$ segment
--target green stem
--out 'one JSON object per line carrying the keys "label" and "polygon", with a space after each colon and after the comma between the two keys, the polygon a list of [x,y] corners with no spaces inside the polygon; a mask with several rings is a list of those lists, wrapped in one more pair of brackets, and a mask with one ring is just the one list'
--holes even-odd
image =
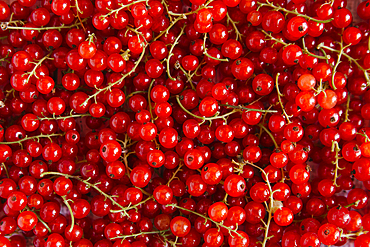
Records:
{"label": "green stem", "polygon": [[332,76],[332,83],[331,81],[333,89],[335,90],[337,89],[334,82],[336,71],[341,61],[342,53],[343,55],[343,50],[349,46],[350,46],[350,44],[346,46],[343,47],[343,39],[341,35],[341,40],[339,44],[340,44],[341,49],[339,50],[339,54],[338,54],[336,63],[333,69]]}
{"label": "green stem", "polygon": [[212,222],[219,228],[222,227],[228,230],[230,234],[230,232],[232,232],[243,238],[245,238],[242,235],[237,232],[237,229],[232,229],[229,227],[223,225],[222,223],[218,222],[215,221],[204,215],[197,212],[193,211],[192,210],[181,207],[176,204],[168,204],[167,207],[175,207],[182,210],[192,213],[196,215]]}
{"label": "green stem", "polygon": [[134,238],[141,235],[148,234],[160,234],[164,232],[167,232],[168,230],[166,231],[160,231],[144,232],[140,232],[135,234],[129,235],[122,235],[112,238],[110,238],[110,240],[119,239],[125,239],[129,237],[134,237]]}
{"label": "green stem", "polygon": [[330,51],[338,53],[338,57],[340,53],[341,54],[346,57],[349,61],[354,63],[361,71],[363,71],[365,78],[369,86],[370,82],[370,78],[368,72],[358,63],[356,59],[352,58],[351,56],[347,54],[342,52],[341,50],[337,50],[327,46],[320,44],[319,44],[318,48],[322,48]]}
{"label": "green stem", "polygon": [[[30,72],[28,77],[27,80],[28,82],[30,78],[35,74],[36,70],[42,63],[44,61],[50,57],[52,53],[50,52],[49,54],[45,56],[37,62],[37,63],[34,67],[32,71]],[[35,76],[37,77],[36,74]]]}
{"label": "green stem", "polygon": [[194,114],[189,111],[182,105],[180,100],[179,95],[176,95],[176,99],[179,105],[185,112],[194,117],[200,119],[204,121],[210,121],[216,119],[224,118],[238,111],[238,109],[235,109],[223,115],[217,115],[218,111],[215,116],[211,117],[204,117],[198,116]]}
{"label": "green stem", "polygon": [[[50,234],[51,232],[51,230],[47,224],[47,223],[42,220],[38,214],[34,212],[38,219],[38,221],[40,221],[45,227],[48,231]],[[24,208],[28,211],[33,211],[27,206]]]}
{"label": "green stem", "polygon": [[131,209],[136,209],[137,207],[138,206],[145,203],[154,197],[152,196],[149,197],[144,200],[140,202],[135,205],[126,207],[125,207],[124,211],[123,209],[116,210],[112,210],[109,212],[114,213],[125,212]]}
{"label": "green stem", "polygon": [[41,177],[43,177],[46,175],[56,175],[63,176],[69,178],[78,180],[82,182],[90,187],[94,188],[96,190],[102,195],[106,198],[110,200],[111,201],[113,205],[115,205],[124,210],[125,210],[125,207],[124,207],[118,203],[109,195],[99,189],[96,185],[92,184],[85,180],[84,180],[77,176],[74,176],[57,172],[46,172],[41,174]]}
{"label": "green stem", "polygon": [[159,32],[161,33],[152,40],[155,41],[161,37],[162,35],[166,33],[167,35],[168,33],[168,32],[178,21],[182,19],[186,19],[186,16],[184,15],[182,15],[180,16],[173,21],[165,31]]}
{"label": "green stem", "polygon": [[227,18],[227,22],[231,22],[232,25],[234,29],[236,36],[236,40],[240,40],[238,41],[243,42],[241,38],[242,38],[242,35],[239,31],[235,23],[229,15],[227,11],[226,16]]}
{"label": "green stem", "polygon": [[120,79],[115,82],[110,84],[107,86],[101,89],[97,89],[95,94],[89,96],[80,106],[82,106],[87,103],[90,99],[94,98],[99,94],[104,91],[106,92],[106,91],[110,90],[113,86],[118,84],[122,82],[125,78],[133,73],[136,69],[140,63],[144,56],[147,45],[148,44],[144,44],[143,50],[139,58],[135,63],[135,66],[127,73],[123,75]]}
{"label": "green stem", "polygon": [[280,92],[279,86],[278,79],[280,75],[279,71],[276,75],[276,87],[278,98],[278,100],[284,115],[286,118],[288,123],[291,123],[290,119],[288,115],[285,110],[284,106],[283,106],[281,98],[282,94]]}
{"label": "green stem", "polygon": [[262,124],[258,124],[258,126],[264,130],[271,138],[274,144],[276,149],[280,148],[279,147],[278,144],[277,144],[275,139],[271,132]]}
{"label": "green stem", "polygon": [[72,209],[66,198],[66,196],[62,196],[62,197],[64,203],[67,207],[70,213],[71,217],[71,227],[69,231],[72,232],[73,230],[74,225],[75,223],[74,224],[75,221]]}
{"label": "green stem", "polygon": [[179,43],[179,40],[182,35],[184,32],[185,27],[184,25],[181,29],[181,30],[174,43],[173,43],[169,52],[168,58],[166,60],[167,70],[167,74],[169,78],[173,81],[177,80],[171,76],[170,69],[170,58],[174,55],[173,52],[174,47]]}
{"label": "green stem", "polygon": [[115,13],[116,14],[120,11],[125,9],[126,8],[137,3],[143,2],[147,2],[147,0],[138,0],[134,1],[126,5],[123,5],[122,3],[118,5],[122,6],[117,9],[112,10],[108,13],[106,13],[108,14],[101,16],[105,18],[110,16],[111,15]]}
{"label": "green stem", "polygon": [[39,31],[55,29],[57,30],[64,29],[70,29],[77,26],[82,25],[82,23],[87,21],[87,17],[86,19],[83,19],[82,22],[79,22],[72,25],[66,26],[63,23],[61,26],[55,27],[42,27],[38,28],[34,27],[27,27],[21,26],[23,27],[12,26],[8,26],[6,22],[1,23],[2,27],[4,25],[6,25],[5,29],[2,30],[6,30],[8,29],[26,30],[34,30]]}
{"label": "green stem", "polygon": [[305,40],[303,36],[302,38],[303,52],[303,53],[307,54],[313,57],[320,59],[327,59],[326,55],[324,56],[317,55],[313,53],[312,53],[309,51],[308,50],[305,44]]}
{"label": "green stem", "polygon": [[50,118],[46,117],[42,118],[39,118],[40,121],[45,120],[64,120],[68,118],[76,118],[88,116],[92,116],[89,114],[82,114],[78,115],[72,115],[66,116],[54,117]]}
{"label": "green stem", "polygon": [[282,11],[289,14],[293,14],[297,16],[302,17],[308,20],[311,20],[318,23],[328,23],[335,19],[333,18],[326,20],[322,20],[316,19],[312,17],[302,14],[299,13],[296,9],[293,11],[288,10],[285,8],[278,6],[277,6],[272,3],[271,3],[267,0],[266,1],[266,3],[262,3],[258,2],[256,3],[260,6],[258,8],[265,6],[273,8],[276,11]]}
{"label": "green stem", "polygon": [[219,106],[223,106],[241,110],[249,112],[248,111],[262,112],[269,113],[276,113],[279,111],[275,110],[268,110],[256,109],[245,107],[241,105],[236,106],[225,104],[219,104]]}
{"label": "green stem", "polygon": [[50,137],[58,136],[62,136],[65,134],[55,134],[45,135],[41,134],[41,135],[29,137],[27,136],[24,138],[18,141],[8,142],[0,142],[0,144],[10,145],[11,144],[22,144],[20,143],[28,140],[36,139],[39,140],[39,138]]}
{"label": "green stem", "polygon": [[150,84],[149,86],[148,93],[148,105],[151,118],[152,123],[154,120],[152,112],[151,97],[151,90],[155,80],[153,79]]}
{"label": "green stem", "polygon": [[349,120],[349,112],[350,108],[349,110],[350,104],[350,93],[348,93],[346,105],[345,115],[345,119],[344,122],[348,122]]}
{"label": "green stem", "polygon": [[[268,240],[271,236],[269,238],[268,233],[269,228],[272,218],[272,208],[274,203],[273,194],[273,193],[270,182],[269,181],[268,174],[260,167],[252,163],[248,162],[245,162],[248,164],[260,170],[264,175],[266,179],[266,182],[268,186],[270,193],[270,203],[268,211],[268,219],[267,223],[264,223],[265,227],[265,230],[264,239],[262,243],[262,246],[265,247]],[[233,163],[238,163],[234,161],[233,159]]]}
{"label": "green stem", "polygon": [[339,163],[339,152],[340,150],[339,145],[337,141],[332,141],[331,153],[335,151],[335,161],[333,161],[333,163],[335,166],[335,172],[333,182],[333,184],[338,187],[340,186],[337,183],[338,174],[338,170],[340,170]]}

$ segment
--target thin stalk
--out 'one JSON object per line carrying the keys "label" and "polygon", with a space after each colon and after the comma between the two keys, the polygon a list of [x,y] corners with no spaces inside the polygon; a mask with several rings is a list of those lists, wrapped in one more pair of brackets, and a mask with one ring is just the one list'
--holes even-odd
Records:
{"label": "thin stalk", "polygon": [[120,238],[124,239],[130,237],[135,237],[145,234],[159,234],[164,232],[161,231],[154,231],[150,232],[140,232],[135,234],[129,235],[122,235],[112,238],[109,239],[111,240],[118,239],[122,239]]}
{"label": "thin stalk", "polygon": [[245,238],[242,235],[237,232],[237,229],[231,229],[230,227],[224,226],[221,222],[217,222],[204,215],[197,212],[193,211],[192,210],[181,207],[176,204],[168,204],[167,207],[174,207],[188,212],[192,213],[196,215],[212,222],[219,228],[222,227],[228,230],[230,234],[232,232],[243,238]]}
{"label": "thin stalk", "polygon": [[182,169],[181,169],[183,165],[184,164],[180,163],[177,169],[173,174],[172,176],[168,181],[166,185],[169,186],[172,180],[176,178],[176,176],[179,171],[182,171]]}
{"label": "thin stalk", "polygon": [[204,39],[203,46],[204,50],[203,54],[212,59],[220,61],[228,62],[229,60],[230,59],[224,58],[218,58],[214,57],[209,54],[208,54],[206,46],[207,33],[204,34]]}
{"label": "thin stalk", "polygon": [[[336,63],[333,69],[332,78],[331,77],[332,81],[332,86],[335,91],[337,89],[334,83],[334,80],[336,72],[337,69],[339,64],[341,63],[341,59],[344,49],[351,45],[352,44],[348,44],[348,45],[343,47],[343,39],[341,34],[341,40],[339,44],[341,48],[339,51],[339,54],[338,54]],[[343,34],[343,30],[342,28],[342,32]]]}
{"label": "thin stalk", "polygon": [[62,116],[56,117],[54,116],[50,118],[46,117],[42,118],[37,118],[41,121],[46,120],[64,120],[68,118],[76,118],[88,116],[92,116],[89,114],[80,114],[78,115],[74,115]]}
{"label": "thin stalk", "polygon": [[134,205],[126,207],[123,209],[116,210],[112,210],[109,212],[114,213],[125,212],[131,209],[137,209],[138,206],[145,203],[150,200],[153,199],[153,196],[149,196],[149,197],[142,201]]}
{"label": "thin stalk", "polygon": [[336,187],[340,187],[339,186],[337,183],[338,174],[338,170],[339,170],[343,169],[339,167],[339,154],[340,150],[339,145],[337,141],[332,141],[331,152],[335,152],[335,161],[333,161],[333,163],[335,166],[335,172],[334,176],[333,183]]}
{"label": "thin stalk", "polygon": [[7,178],[9,178],[9,174],[6,166],[5,163],[2,163],[1,165],[5,171],[6,173]]}
{"label": "thin stalk", "polygon": [[271,132],[262,124],[258,124],[259,127],[261,128],[269,135],[273,142],[276,149],[280,148],[279,147],[279,145],[277,144],[275,139]]}
{"label": "thin stalk", "polygon": [[167,11],[168,14],[174,16],[180,16],[185,15],[185,16],[194,14],[195,13],[196,13],[202,9],[207,8],[211,8],[213,7],[208,7],[209,4],[213,2],[213,0],[210,0],[210,1],[205,4],[206,5],[201,6],[196,10],[190,12],[184,13],[175,13],[171,11]]}
{"label": "thin stalk", "polygon": [[106,198],[110,200],[111,201],[113,205],[115,205],[124,210],[125,210],[125,207],[124,207],[118,203],[109,195],[102,191],[94,184],[89,183],[87,180],[84,180],[78,176],[74,176],[57,172],[45,172],[41,174],[41,177],[43,177],[46,175],[56,175],[63,176],[68,178],[75,179],[82,182],[90,187],[94,188],[96,190],[102,195]]}
{"label": "thin stalk", "polygon": [[327,59],[326,55],[324,56],[320,56],[310,52],[310,50],[309,52],[305,44],[305,40],[303,36],[302,38],[303,52],[303,53],[307,54],[313,57],[320,59]]}
{"label": "thin stalk", "polygon": [[37,139],[39,141],[40,138],[48,137],[48,138],[56,136],[63,136],[64,134],[64,133],[62,134],[56,134],[44,135],[42,134],[37,136],[33,136],[29,137],[27,136],[24,138],[18,141],[6,142],[0,142],[0,144],[10,145],[11,144],[20,144],[21,146],[21,142],[27,141],[28,140]]}
{"label": "thin stalk", "polygon": [[[154,120],[152,112],[151,97],[151,91],[155,80],[153,79],[150,84],[149,86],[148,93],[148,103],[149,111],[151,118],[152,123]],[[170,72],[168,71],[167,71],[168,73]]]}
{"label": "thin stalk", "polygon": [[173,21],[166,30],[162,32],[153,39],[153,41],[155,41],[161,37],[162,35],[166,33],[167,34],[170,29],[180,20],[182,19],[186,19],[186,16],[184,15],[182,15],[180,16]]}
{"label": "thin stalk", "polygon": [[[245,163],[250,165],[260,170],[264,175],[266,179],[266,181],[270,194],[270,202],[269,209],[267,209],[268,213],[268,218],[267,223],[264,222],[265,228],[264,241],[263,239],[262,246],[265,247],[269,238],[268,236],[268,232],[269,228],[272,218],[272,208],[274,204],[273,193],[270,182],[269,181],[268,176],[264,170],[260,167],[252,163],[245,161]],[[235,164],[239,164],[238,163],[233,160],[231,161]]]}
{"label": "thin stalk", "polygon": [[136,69],[140,63],[144,56],[147,45],[148,44],[144,44],[143,51],[140,56],[139,58],[135,63],[135,65],[127,74],[123,75],[120,79],[113,83],[112,83],[105,87],[100,89],[97,89],[95,94],[89,96],[80,106],[82,106],[87,103],[90,99],[94,98],[99,94],[104,91],[106,92],[107,91],[111,89],[114,85],[118,84],[123,81],[126,77],[132,74]]}
{"label": "thin stalk", "polygon": [[219,104],[219,106],[223,106],[232,108],[237,109],[244,111],[250,111],[261,112],[272,113],[276,113],[279,111],[273,110],[266,110],[256,109],[245,107],[241,105],[236,106],[227,104]]}
{"label": "thin stalk", "polygon": [[281,107],[283,113],[286,118],[288,123],[291,123],[290,118],[286,112],[281,100],[282,95],[283,96],[280,92],[278,81],[278,79],[280,75],[279,71],[276,75],[276,88],[278,96],[278,100]]}
{"label": "thin stalk", "polygon": [[349,115],[350,107],[349,109],[350,105],[350,94],[348,93],[346,105],[345,114],[345,118],[344,122],[348,122],[349,120]]}
{"label": "thin stalk", "polygon": [[120,6],[119,8],[112,10],[108,13],[106,13],[108,14],[101,16],[105,18],[108,17],[113,14],[117,14],[119,11],[123,10],[128,7],[137,3],[143,2],[147,2],[147,0],[138,0],[134,1],[130,3],[125,5],[121,3],[119,4]]}
{"label": "thin stalk", "polygon": [[38,64],[36,64],[31,72],[29,72],[29,77],[28,75],[27,81],[29,81],[29,80],[34,74],[36,77],[35,73],[37,69],[42,63],[44,61],[50,57],[52,53],[50,52],[49,54],[45,56],[36,63]]}
{"label": "thin stalk", "polygon": [[76,23],[72,25],[67,26],[63,24],[61,26],[53,27],[42,27],[38,28],[34,27],[23,27],[25,26],[20,27],[14,26],[10,26],[5,22],[4,22],[0,24],[3,30],[12,29],[17,30],[15,29],[22,30],[34,30],[39,31],[55,29],[57,30],[64,29],[70,29],[77,26],[82,25],[82,23],[87,21],[87,17],[86,19],[81,20],[81,22]]}
{"label": "thin stalk", "polygon": [[227,113],[223,115],[217,115],[220,113],[218,112],[214,115],[216,116],[210,117],[204,117],[198,116],[194,114],[189,111],[182,105],[180,100],[179,95],[176,95],[176,99],[179,105],[185,112],[194,117],[200,119],[204,121],[210,121],[216,119],[222,118],[224,119],[228,116],[240,110],[236,109],[235,109],[230,112]]}
{"label": "thin stalk", "polygon": [[69,203],[68,204],[68,199],[66,199],[66,196],[62,196],[62,197],[64,203],[68,209],[70,213],[71,217],[71,228],[68,230],[71,232],[73,231],[75,219],[74,218],[73,212],[71,207]]}
{"label": "thin stalk", "polygon": [[266,3],[262,3],[258,2],[256,3],[260,6],[258,8],[265,6],[273,8],[276,11],[282,11],[288,14],[293,14],[297,16],[302,17],[308,20],[311,20],[318,23],[328,23],[335,19],[333,18],[331,18],[327,20],[321,20],[311,17],[307,15],[301,14],[296,9],[293,11],[288,10],[285,8],[278,6],[275,5],[267,0],[266,1]]}
{"label": "thin stalk", "polygon": [[171,76],[170,69],[170,58],[174,55],[173,52],[174,47],[179,43],[179,40],[182,35],[184,32],[185,27],[186,26],[182,27],[180,32],[175,41],[171,46],[171,48],[169,52],[169,54],[166,60],[167,70],[167,74],[169,78],[173,81],[177,80]]}
{"label": "thin stalk", "polygon": [[243,42],[242,39],[242,35],[239,31],[236,25],[236,24],[229,15],[227,11],[226,15],[228,24],[230,21],[234,29],[236,36],[236,40],[240,40],[238,41]]}
{"label": "thin stalk", "polygon": [[349,61],[354,63],[364,74],[366,80],[368,84],[369,87],[370,85],[370,78],[369,74],[366,69],[365,69],[359,64],[357,60],[353,58],[349,55],[345,53],[341,53],[341,51],[339,50],[334,49],[330,47],[326,46],[322,44],[319,44],[318,47],[320,49],[324,49],[341,54],[346,57]]}
{"label": "thin stalk", "polygon": [[[50,234],[51,232],[51,230],[45,221],[42,220],[38,214],[34,212],[37,218],[38,218],[38,222],[39,220],[45,227],[48,231]],[[27,211],[31,211],[33,212],[27,205],[25,208]]]}

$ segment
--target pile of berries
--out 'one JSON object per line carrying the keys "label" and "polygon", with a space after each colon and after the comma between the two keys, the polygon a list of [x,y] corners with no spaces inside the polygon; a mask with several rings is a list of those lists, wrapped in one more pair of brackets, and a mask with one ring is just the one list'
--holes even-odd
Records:
{"label": "pile of berries", "polygon": [[[347,0],[34,0],[16,0],[9,5],[0,1],[0,247],[7,247],[245,247],[317,247],[324,245],[370,247],[370,123],[370,0],[361,2],[352,13],[347,8]],[[353,23],[354,17],[363,21]]]}

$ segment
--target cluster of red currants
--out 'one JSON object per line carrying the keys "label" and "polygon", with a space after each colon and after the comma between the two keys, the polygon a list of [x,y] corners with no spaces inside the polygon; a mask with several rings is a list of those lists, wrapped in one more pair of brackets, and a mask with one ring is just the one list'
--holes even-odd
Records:
{"label": "cluster of red currants", "polygon": [[364,21],[355,23],[345,0],[23,0],[16,0],[9,5],[0,0],[0,195],[0,247],[198,247],[318,247],[324,245],[370,247],[370,215],[369,210],[370,160],[370,0],[362,2],[357,6],[357,15]]}

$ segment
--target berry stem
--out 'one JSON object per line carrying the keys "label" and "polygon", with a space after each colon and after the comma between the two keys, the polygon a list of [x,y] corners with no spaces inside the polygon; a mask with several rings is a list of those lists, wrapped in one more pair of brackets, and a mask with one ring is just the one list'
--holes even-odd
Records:
{"label": "berry stem", "polygon": [[333,69],[331,81],[333,89],[335,90],[337,89],[334,83],[334,80],[336,72],[337,69],[339,64],[341,63],[341,59],[344,49],[345,49],[351,45],[352,44],[349,44],[345,46],[343,46],[343,37],[341,34],[341,41],[338,43],[340,46],[339,54],[338,54],[336,63]]}
{"label": "berry stem", "polygon": [[74,228],[75,221],[72,209],[69,203],[68,202],[68,198],[67,200],[66,196],[62,196],[63,201],[66,206],[68,209],[70,213],[71,217],[71,228],[69,230],[71,233],[73,230],[73,226]]}
{"label": "berry stem", "polygon": [[339,145],[337,141],[332,141],[331,152],[334,152],[335,150],[335,161],[333,161],[333,163],[335,166],[335,172],[333,181],[335,186],[338,187],[340,186],[337,183],[338,174],[338,170],[342,170],[341,169],[339,166],[339,154],[340,150]]}
{"label": "berry stem", "polygon": [[29,75],[27,79],[28,82],[30,78],[31,78],[34,74],[36,78],[38,78],[35,74],[36,70],[42,63],[44,61],[47,59],[49,59],[52,53],[51,51],[49,54],[45,56],[37,62],[32,71],[30,73],[29,71]]}
{"label": "berry stem", "polygon": [[63,23],[61,26],[53,27],[42,27],[38,28],[34,27],[26,27],[22,26],[22,27],[13,26],[9,26],[7,22],[3,22],[0,24],[2,29],[5,30],[9,29],[28,30],[33,30],[40,31],[56,29],[56,30],[65,29],[71,29],[80,25],[82,25],[82,23],[87,21],[87,18],[84,19],[80,21],[82,22],[78,22],[72,25],[66,26]]}
{"label": "berry stem", "polygon": [[359,64],[357,60],[353,58],[349,55],[340,50],[334,49],[330,47],[323,45],[323,43],[320,43],[317,48],[320,49],[325,49],[334,52],[338,53],[338,57],[340,54],[346,57],[349,61],[354,63],[364,74],[366,80],[368,84],[366,85],[370,86],[370,78],[369,74],[366,69],[365,69]]}
{"label": "berry stem", "polygon": [[128,160],[127,159],[129,155],[133,153],[133,152],[129,153],[128,153],[123,156],[123,163],[124,163],[126,168],[126,172],[128,176],[129,178],[130,176],[130,174],[132,170],[129,166],[128,164]]}
{"label": "berry stem", "polygon": [[[250,165],[258,169],[264,174],[268,188],[270,192],[270,202],[269,209],[267,209],[268,215],[268,219],[266,224],[264,221],[265,228],[264,241],[263,239],[262,246],[265,247],[269,238],[272,238],[268,236],[268,232],[269,228],[272,218],[272,208],[274,204],[273,193],[270,182],[269,181],[268,175],[266,173],[262,168],[250,162],[246,161],[244,161],[245,163]],[[232,162],[238,164],[233,159]]]}
{"label": "berry stem", "polygon": [[219,104],[219,106],[229,107],[231,108],[238,109],[244,111],[248,111],[246,112],[251,111],[259,112],[270,113],[276,113],[279,111],[275,110],[268,110],[254,109],[245,107],[241,105],[233,106],[235,105],[223,104]]}
{"label": "berry stem", "polygon": [[46,135],[42,134],[37,136],[29,136],[31,137],[26,136],[26,137],[18,141],[8,142],[0,142],[0,144],[10,145],[11,144],[17,144],[17,143],[21,145],[21,141],[22,142],[29,140],[36,139],[39,141],[40,138],[48,137],[48,138],[56,136],[62,136],[65,134],[63,133],[61,134],[54,134]]}
{"label": "berry stem", "polygon": [[346,105],[345,114],[345,118],[344,122],[348,122],[349,120],[350,103],[350,93],[348,93],[348,95]]}
{"label": "berry stem", "polygon": [[52,115],[54,116],[50,118],[46,117],[42,118],[37,118],[41,121],[46,120],[64,120],[70,118],[76,118],[88,116],[92,116],[89,114],[79,114],[77,115],[73,115],[63,116],[55,117],[55,115]]}
{"label": "berry stem", "polygon": [[214,57],[209,54],[208,54],[206,46],[207,33],[205,33],[204,36],[204,40],[203,44],[204,50],[203,54],[210,58],[215,60],[228,62],[229,60],[226,58],[218,58]]}
{"label": "berry stem", "polygon": [[136,69],[145,55],[145,51],[147,44],[144,44],[143,50],[139,58],[135,63],[135,66],[127,73],[123,75],[120,79],[113,83],[112,83],[105,87],[100,89],[97,89],[95,94],[89,96],[80,106],[82,106],[87,103],[90,99],[94,98],[99,94],[104,91],[106,92],[107,91],[111,89],[114,85],[118,84],[123,81],[126,77],[132,74]]}
{"label": "berry stem", "polygon": [[145,93],[148,93],[148,91],[136,91],[131,93],[125,98],[127,99],[133,96],[133,95]]}
{"label": "berry stem", "polygon": [[268,39],[275,41],[276,43],[280,43],[281,44],[285,47],[291,45],[285,42],[281,39],[278,39],[274,37],[270,34],[267,32],[263,30],[261,30],[265,35],[266,36],[270,38]]}
{"label": "berry stem", "polygon": [[106,198],[110,200],[112,203],[112,204],[117,206],[124,210],[125,210],[125,207],[124,207],[115,201],[112,197],[101,190],[94,184],[89,183],[88,181],[90,178],[86,180],[81,179],[79,176],[75,176],[61,173],[57,172],[45,172],[41,174],[41,177],[43,177],[46,175],[55,175],[64,176],[64,177],[78,180],[82,182],[90,187],[94,188],[96,190],[102,195]]}
{"label": "berry stem", "polygon": [[117,213],[124,212],[126,215],[127,213],[125,212],[129,210],[132,209],[137,209],[137,205],[138,206],[145,203],[150,200],[153,199],[153,196],[149,196],[149,197],[142,201],[134,205],[130,205],[124,208],[125,209],[113,210],[109,211],[112,213]]}
{"label": "berry stem", "polygon": [[129,235],[122,235],[112,238],[110,238],[110,240],[119,239],[121,239],[119,238],[125,239],[129,237],[134,237],[134,238],[141,235],[146,234],[161,234],[168,231],[168,230],[166,231],[160,231],[144,232],[140,232],[135,234]]}
{"label": "berry stem", "polygon": [[366,234],[370,232],[368,231],[366,231],[362,228],[360,231],[352,233],[344,234],[343,234],[342,230],[341,233],[340,237],[342,237],[352,239],[357,239],[355,238],[351,238],[353,237],[357,237],[363,234]]}
{"label": "berry stem", "polygon": [[[213,7],[209,7],[207,6],[215,0],[211,0],[208,2],[202,6],[201,6],[196,10],[190,12],[184,13],[175,13],[171,11],[167,11],[170,16],[172,15],[173,16],[184,16],[191,15],[196,13],[202,9],[207,8],[211,8]],[[162,2],[163,4],[163,1]]]}
{"label": "berry stem", "polygon": [[290,118],[286,112],[281,100],[281,97],[285,95],[281,94],[279,87],[278,80],[278,79],[280,75],[279,71],[276,75],[276,87],[278,98],[279,103],[281,107],[283,113],[287,120],[288,124],[291,123]]}
{"label": "berry stem", "polygon": [[[303,39],[302,37],[302,42],[303,48],[302,52],[310,56],[315,57],[319,59],[327,59],[326,54],[325,55],[325,56],[316,55],[316,54],[310,52],[305,45],[304,37]],[[286,47],[293,44],[291,43],[287,43],[282,40],[283,39],[278,39],[274,37],[270,34],[267,32],[263,30],[261,30],[264,34],[272,40],[283,45],[285,47]]]}
{"label": "berry stem", "polygon": [[[167,35],[169,30],[180,20],[182,19],[186,19],[186,16],[185,15],[181,15],[172,22],[167,29],[161,32],[159,32],[161,33],[152,40],[155,41],[160,38],[163,34],[166,34]],[[185,28],[185,25],[182,27]]]}
{"label": "berry stem", "polygon": [[[187,82],[188,82],[190,83],[192,88],[194,88],[193,81],[192,83],[192,78],[195,74],[196,75],[197,72],[201,66],[205,63],[204,58],[204,56],[201,62],[200,62],[198,66],[194,71],[193,73],[189,75]],[[201,76],[200,74],[199,76]]]}
{"label": "berry stem", "polygon": [[301,14],[295,9],[294,11],[288,10],[285,8],[278,6],[275,5],[267,0],[266,1],[266,3],[262,3],[258,2],[257,3],[259,6],[257,10],[262,7],[265,6],[273,8],[276,11],[282,11],[288,14],[293,14],[297,16],[302,17],[308,20],[311,20],[318,23],[330,23],[335,18],[331,18],[326,20],[322,20],[316,19],[312,17],[302,14]]}
{"label": "berry stem", "polygon": [[[51,232],[51,230],[46,222],[41,219],[39,215],[35,212],[34,212],[39,221],[43,224],[48,231],[50,234]],[[28,211],[32,211],[33,213],[33,210],[32,210],[26,205],[25,209]]]}
{"label": "berry stem", "polygon": [[165,206],[172,207],[174,207],[180,209],[194,214],[212,222],[219,228],[222,227],[228,230],[230,234],[232,232],[243,238],[245,238],[242,235],[237,232],[237,229],[232,229],[229,227],[223,225],[222,222],[217,222],[202,214],[196,212],[189,209],[184,208],[179,206],[176,204],[169,204]]}
{"label": "berry stem", "polygon": [[259,127],[261,128],[269,135],[273,142],[276,149],[280,148],[279,147],[279,145],[277,144],[275,139],[271,132],[262,124],[258,124]]}
{"label": "berry stem", "polygon": [[303,53],[304,53],[316,58],[321,59],[327,59],[326,53],[325,56],[316,55],[316,54],[310,52],[307,48],[305,44],[305,40],[303,36],[302,39]]}
{"label": "berry stem", "polygon": [[232,25],[234,29],[236,36],[236,40],[240,40],[238,41],[243,42],[242,39],[242,35],[238,29],[235,22],[232,19],[229,15],[228,11],[226,14],[227,19],[227,23],[231,22]]}
{"label": "berry stem", "polygon": [[[179,61],[177,61],[175,65],[175,68],[179,68],[185,75],[187,77],[187,81],[191,81],[191,78],[189,72],[191,71],[186,71],[181,65]],[[194,83],[190,83],[191,86],[194,91],[196,91],[196,89],[193,84]]]}
{"label": "berry stem", "polygon": [[177,80],[171,76],[170,69],[170,58],[174,55],[173,52],[174,47],[179,43],[179,40],[183,33],[184,33],[185,25],[181,28],[181,30],[175,41],[171,46],[168,57],[166,60],[167,70],[167,74],[169,78],[173,81]]}
{"label": "berry stem", "polygon": [[121,3],[117,5],[119,5],[122,6],[118,8],[110,11],[110,12],[105,15],[101,16],[101,17],[105,18],[111,16],[109,15],[116,14],[116,16],[118,12],[125,9],[126,8],[137,3],[143,2],[147,2],[147,0],[138,0],[134,1],[130,3],[125,5]]}
{"label": "berry stem", "polygon": [[220,113],[218,112],[214,115],[216,116],[210,117],[206,117],[198,116],[192,113],[185,108],[181,103],[179,95],[176,95],[176,99],[179,105],[185,112],[194,117],[200,119],[204,121],[202,123],[206,121],[210,121],[215,119],[224,118],[230,115],[231,115],[236,112],[240,111],[239,109],[235,109],[229,112],[224,114],[225,115],[217,115]]}
{"label": "berry stem", "polygon": [[362,200],[358,200],[354,202],[343,207],[348,208],[352,206],[358,206],[358,205],[361,201]]}
{"label": "berry stem", "polygon": [[[5,163],[1,163],[1,168],[2,166],[4,170],[5,170],[7,178],[9,178],[9,174],[6,166]],[[1,173],[0,172],[0,174],[1,174]]]}
{"label": "berry stem", "polygon": [[[153,85],[155,81],[155,79],[153,79],[150,84],[148,90],[148,105],[149,111],[151,118],[151,120],[152,124],[154,121],[154,119],[152,111],[151,96],[151,92]],[[169,73],[168,69],[167,72]]]}
{"label": "berry stem", "polygon": [[177,169],[173,174],[172,176],[168,181],[166,185],[169,186],[172,180],[176,178],[177,173],[180,171],[182,171],[182,169],[181,169],[183,165],[182,163],[179,163],[179,165]]}

